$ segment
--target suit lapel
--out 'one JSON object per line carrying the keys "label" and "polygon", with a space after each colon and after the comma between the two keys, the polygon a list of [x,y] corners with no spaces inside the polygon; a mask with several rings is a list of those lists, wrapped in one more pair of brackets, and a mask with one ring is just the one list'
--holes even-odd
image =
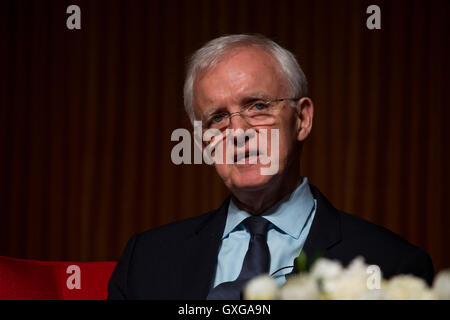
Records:
{"label": "suit lapel", "polygon": [[185,299],[205,299],[210,290],[211,285],[214,277],[219,249],[221,244],[221,240],[225,226],[229,202],[229,197],[223,203],[220,208],[210,214],[206,221],[199,226],[186,240],[184,246],[186,251],[183,255],[188,259],[179,263],[183,266],[183,287],[182,291]]}
{"label": "suit lapel", "polygon": [[[327,250],[337,243],[341,240],[341,234],[340,221],[338,212],[320,192],[315,186],[311,185],[309,186],[313,195],[317,202],[317,206],[315,216],[308,236],[302,249],[306,254],[308,267],[310,267],[312,260],[315,256],[323,257],[327,257]],[[297,271],[294,267],[293,274]]]}

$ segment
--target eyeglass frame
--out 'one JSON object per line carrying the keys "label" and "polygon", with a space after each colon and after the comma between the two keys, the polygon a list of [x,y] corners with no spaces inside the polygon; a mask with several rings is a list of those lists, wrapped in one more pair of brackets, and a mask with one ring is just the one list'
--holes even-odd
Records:
{"label": "eyeglass frame", "polygon": [[301,99],[301,97],[299,98],[282,98],[270,100],[257,99],[254,101],[248,103],[242,107],[240,111],[233,112],[229,113],[230,112],[226,111],[215,115],[224,115],[224,119],[229,119],[229,121],[228,125],[223,128],[227,128],[230,126],[231,122],[231,118],[236,114],[237,114],[241,115],[248,124],[247,118],[246,116],[242,116],[242,114],[248,110],[253,105],[257,103],[262,103],[266,105],[267,106],[269,106],[274,103],[285,101],[297,101]]}

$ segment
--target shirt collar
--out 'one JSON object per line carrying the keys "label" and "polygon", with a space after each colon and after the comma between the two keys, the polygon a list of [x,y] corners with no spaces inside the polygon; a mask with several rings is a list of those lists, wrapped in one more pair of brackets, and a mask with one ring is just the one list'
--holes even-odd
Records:
{"label": "shirt collar", "polygon": [[[315,205],[314,199],[308,184],[308,179],[305,177],[300,185],[291,193],[287,195],[270,209],[263,213],[264,218],[270,221],[274,226],[296,239],[298,239],[305,224],[310,214],[313,210]],[[251,215],[247,212],[238,208],[235,203],[231,200],[229,205],[227,218],[222,240],[232,232],[239,229],[243,220]]]}
{"label": "shirt collar", "polygon": [[238,208],[231,198],[228,209],[228,213],[225,227],[224,232],[222,239],[226,238],[231,232],[237,230],[242,221],[248,217],[252,215],[247,212]]}

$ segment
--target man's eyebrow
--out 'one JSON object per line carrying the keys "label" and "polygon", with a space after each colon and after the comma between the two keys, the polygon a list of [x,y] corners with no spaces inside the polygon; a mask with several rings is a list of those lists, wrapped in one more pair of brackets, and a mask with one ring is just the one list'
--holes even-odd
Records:
{"label": "man's eyebrow", "polygon": [[270,100],[270,97],[266,94],[261,92],[257,92],[255,93],[249,94],[245,96],[240,101],[245,103],[256,99],[266,100]]}
{"label": "man's eyebrow", "polygon": [[226,109],[222,107],[212,107],[203,113],[202,116],[203,118],[207,118],[213,114],[219,113],[226,112]]}

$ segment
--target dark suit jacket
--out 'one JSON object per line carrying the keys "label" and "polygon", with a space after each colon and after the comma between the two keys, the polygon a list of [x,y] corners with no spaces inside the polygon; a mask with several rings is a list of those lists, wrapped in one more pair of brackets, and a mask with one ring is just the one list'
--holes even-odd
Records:
{"label": "dark suit jacket", "polygon": [[[135,235],[130,239],[119,262],[110,279],[108,289],[108,299],[205,299],[214,279],[217,258],[225,225],[229,200],[229,197],[220,208],[200,216],[176,222]],[[308,236],[303,249],[308,258],[319,252],[325,257],[340,260],[345,266],[358,255],[363,255],[367,264],[377,264],[381,269],[385,278],[398,274],[412,274],[423,278],[430,284],[434,275],[433,266],[428,254],[386,229],[349,214],[339,211],[332,206],[316,187],[310,185],[312,193],[317,202],[317,210]]]}

